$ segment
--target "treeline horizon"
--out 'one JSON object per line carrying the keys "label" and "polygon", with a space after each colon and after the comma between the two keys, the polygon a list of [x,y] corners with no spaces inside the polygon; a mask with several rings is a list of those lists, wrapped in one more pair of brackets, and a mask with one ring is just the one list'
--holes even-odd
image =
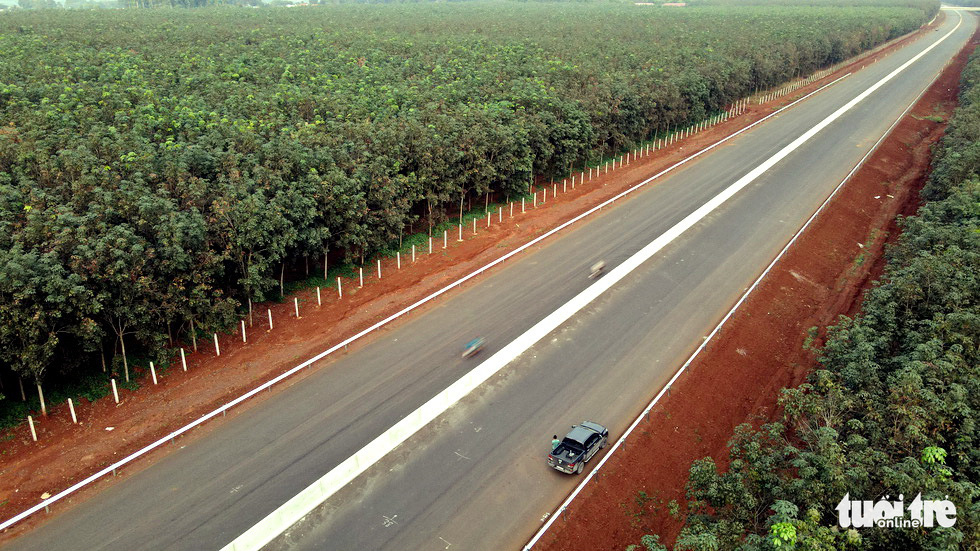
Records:
{"label": "treeline horizon", "polygon": [[938,12],[937,2],[877,2],[859,8],[824,0],[816,6],[718,4],[676,11],[615,4],[482,3],[340,6],[319,10],[231,10],[227,9],[10,13],[0,19],[0,351],[0,381],[15,375],[32,382],[68,379],[128,369],[124,352],[163,364],[172,356],[172,344],[197,331],[209,334],[235,323],[249,304],[279,296],[283,271],[332,256],[359,263],[398,245],[411,231],[424,231],[458,217],[468,202],[520,197],[533,182],[566,175],[671,130],[701,121],[744,97],[826,67],[916,29]]}

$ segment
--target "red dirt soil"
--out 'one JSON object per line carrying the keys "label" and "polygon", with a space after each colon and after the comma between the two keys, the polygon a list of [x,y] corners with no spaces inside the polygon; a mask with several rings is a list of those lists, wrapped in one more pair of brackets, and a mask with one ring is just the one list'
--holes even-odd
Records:
{"label": "red dirt soil", "polygon": [[[199,351],[187,355],[188,372],[181,371],[179,356],[154,386],[146,369],[137,369],[142,387],[136,392],[121,390],[118,406],[110,396],[91,404],[83,400],[75,406],[80,424],[73,424],[66,403],[50,409],[46,417],[34,416],[39,440],[33,443],[27,423],[0,435],[0,519],[8,519],[165,435],[492,260],[515,247],[761,117],[838,76],[847,68],[764,106],[751,106],[745,113],[585,183],[555,197],[549,188],[547,202],[521,215],[519,203],[512,219],[505,208],[503,224],[494,213],[490,229],[478,222],[477,234],[465,227],[462,243],[449,236],[449,247],[443,250],[441,236],[434,241],[434,255],[419,250],[415,264],[405,255],[399,271],[393,259],[383,262],[383,278],[378,280],[374,266],[365,267],[365,287],[358,289],[356,280],[344,282],[344,297],[339,300],[333,290],[323,290],[323,305],[318,307],[315,291],[299,292],[301,320],[295,318],[292,303],[255,305],[255,326],[248,329],[248,343],[243,344],[237,327],[220,337],[222,354],[216,358],[211,340],[198,343]],[[870,259],[880,255],[884,235],[868,243],[870,228],[889,228],[895,213],[912,211],[928,158],[928,147],[942,133],[942,125],[926,120],[909,119],[894,134],[902,136],[880,150],[887,158],[880,173],[861,176],[847,188],[833,210],[844,222],[821,223],[821,237],[799,247],[812,252],[787,260],[707,352],[700,363],[674,387],[673,396],[655,410],[656,414],[605,472],[632,472],[631,477],[605,476],[571,512],[576,522],[558,523],[544,540],[554,549],[594,549],[596,533],[609,535],[602,548],[621,549],[647,532],[675,533],[677,528],[666,515],[649,514],[638,525],[630,525],[618,503],[632,503],[630,496],[641,489],[664,500],[681,499],[688,463],[709,453],[721,457],[730,430],[750,413],[771,411],[777,389],[802,381],[813,360],[799,353],[802,331],[849,310],[868,278],[870,261],[842,279],[840,272],[853,264],[856,242],[864,242]],[[51,506],[51,513],[37,513],[0,533],[0,545],[24,533],[118,480],[147,467],[174,447],[167,444]],[[669,434],[691,435],[650,465],[643,462],[647,454],[629,454],[629,449]],[[931,104],[948,110],[954,100],[959,64],[944,73],[944,94],[930,93]],[[223,424],[220,416],[178,438],[180,445],[201,437]],[[884,54],[915,38],[911,36],[861,58]],[[723,380],[702,367],[714,364],[728,366]],[[721,399],[732,406],[722,413],[704,406]],[[271,308],[276,328],[268,332],[265,309]],[[248,401],[253,404],[277,393],[276,388]],[[664,419],[698,419],[698,427]],[[306,372],[299,373],[277,388],[303,380]],[[636,472],[658,474],[646,481],[636,477]],[[329,359],[307,369],[329,369]],[[918,107],[916,113],[933,115],[932,107]],[[373,338],[369,335],[351,346],[362,346]],[[750,316],[753,311],[769,311],[769,316]]]}
{"label": "red dirt soil", "polygon": [[[535,548],[547,551],[623,550],[630,544],[639,544],[643,534],[660,534],[662,543],[671,548],[682,526],[688,471],[693,460],[711,455],[722,471],[729,465],[727,442],[737,424],[780,419],[777,399],[780,388],[798,386],[817,365],[814,354],[802,348],[808,328],[832,325],[840,314],[857,314],[862,294],[882,272],[884,245],[897,237],[896,215],[913,215],[919,206],[918,194],[928,175],[932,147],[942,136],[946,123],[934,122],[937,115],[946,121],[956,104],[961,71],[980,36],[979,31],[902,121],[780,261],[664,398],[603,468],[603,476],[586,487]],[[682,508],[678,519],[670,516],[668,504],[674,499]],[[653,499],[641,506],[636,499],[640,490]],[[820,347],[824,333],[813,344]]]}

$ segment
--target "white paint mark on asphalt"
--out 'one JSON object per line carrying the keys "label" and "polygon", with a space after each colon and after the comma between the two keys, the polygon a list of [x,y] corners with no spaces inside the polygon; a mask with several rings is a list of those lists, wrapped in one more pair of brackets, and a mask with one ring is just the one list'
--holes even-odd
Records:
{"label": "white paint mark on asphalt", "polygon": [[[556,511],[564,511],[626,439],[652,408],[669,389],[673,383],[694,360],[703,349],[710,337],[715,335],[745,299],[747,292],[736,304],[708,336],[704,337],[702,344],[687,360],[659,393],[636,419],[598,464],[579,484]],[[959,28],[964,18],[958,13],[960,20],[952,30],[883,78],[839,109],[818,125],[821,129],[848,110],[861,100],[905,69],[948,38]],[[839,185],[797,233],[753,284],[749,289],[754,289],[779,259],[843,185],[851,177],[918,100],[922,94],[920,93],[867,154]],[[547,531],[557,517],[552,517],[530,540],[522,550],[529,551]],[[801,140],[797,139],[774,156],[778,156]],[[811,132],[807,131],[801,138]],[[679,429],[675,425],[675,432]]]}
{"label": "white paint mark on asphalt", "polygon": [[462,454],[459,451],[455,451],[454,454],[458,457],[458,461],[461,460],[470,460],[470,458]]}
{"label": "white paint mark on asphalt", "polygon": [[443,541],[446,545],[445,549],[448,550],[451,546],[452,544],[440,536],[439,535],[439,539]]}
{"label": "white paint mark on asphalt", "polygon": [[[453,405],[621,280],[776,164],[951,35],[952,31],[860,94],[690,214],[607,274],[540,321],[447,388],[408,415],[263,519],[223,549],[257,549],[269,542],[307,513],[300,511],[299,503],[308,512],[328,498]],[[594,212],[770,118],[770,115],[692,155],[624,192],[564,223],[452,284],[296,367],[270,382],[279,380],[324,357],[344,344],[382,326],[391,320],[438,296]],[[809,97],[811,93],[784,107],[788,108]],[[245,399],[253,393],[248,393],[233,403]],[[537,541],[538,535],[529,545]]]}
{"label": "white paint mark on asphalt", "polygon": [[383,515],[383,526],[387,528],[398,524],[394,519],[399,515],[393,515],[390,517],[386,515]]}

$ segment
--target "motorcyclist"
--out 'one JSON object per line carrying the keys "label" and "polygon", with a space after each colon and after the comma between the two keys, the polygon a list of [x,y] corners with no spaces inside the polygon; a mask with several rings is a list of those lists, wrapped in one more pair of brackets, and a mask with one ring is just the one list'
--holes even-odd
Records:
{"label": "motorcyclist", "polygon": [[485,338],[481,337],[478,337],[465,344],[463,352],[461,357],[466,358],[474,355],[481,350],[485,343]]}
{"label": "motorcyclist", "polygon": [[601,260],[593,264],[590,269],[590,273],[589,278],[594,278],[601,274],[605,267],[605,262]]}

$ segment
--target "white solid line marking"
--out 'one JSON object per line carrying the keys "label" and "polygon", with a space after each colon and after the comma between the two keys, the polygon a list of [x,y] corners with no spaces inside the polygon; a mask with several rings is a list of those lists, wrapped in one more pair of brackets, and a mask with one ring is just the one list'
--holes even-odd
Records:
{"label": "white solid line marking", "polygon": [[575,217],[492,262],[364,330],[296,366],[288,371],[210,412],[205,415],[95,473],[66,489],[5,521],[0,524],[0,530],[4,530],[28,516],[48,507],[52,504],[146,454],[174,438],[200,425],[279,382],[360,338],[370,333],[491,268],[606,206],[618,199],[641,188],[652,181],[776,115],[843,79],[848,75],[844,76],[804,96],[782,108],[682,160],[595,207]]}
{"label": "white solid line marking", "polygon": [[[672,385],[701,352],[710,340],[721,328],[752,291],[822,210],[865,161],[925,92],[928,88],[928,85],[910,104],[899,117],[879,139],[872,148],[838,185],[777,256],[742,296],[727,314],[716,326],[709,335],[705,337],[700,345],[642,412],[637,417],[609,451],[579,484],[524,547],[524,551],[529,551],[547,531],[561,512],[563,512],[620,446],[648,413],[669,390]],[[949,37],[962,24],[962,15],[960,15],[960,21],[951,31],[925,50],[882,79],[879,84],[892,78],[893,76]]]}
{"label": "white solid line marking", "polygon": [[[784,158],[943,41],[957,29],[952,31],[871,86],[683,219],[593,284],[551,313],[454,383],[387,430],[346,460],[288,501],[224,548],[228,550],[256,549],[267,543],[391,451],[466,395],[615,284]],[[671,169],[705,152],[708,148],[676,164]],[[578,217],[551,231],[556,231],[573,222]]]}
{"label": "white solid line marking", "polygon": [[[465,375],[394,425],[227,545],[222,550],[258,549],[269,542],[426,425],[600,295],[784,158],[942,42],[958,28],[959,23],[952,31],[884,77],[690,214],[607,274],[540,321]],[[496,264],[645,184],[711,149],[768,118],[768,116],[684,160],[545,234],[462,279],[457,284]],[[810,95],[790,104],[788,108]],[[433,295],[442,294],[447,288]]]}
{"label": "white solid line marking", "polygon": [[[5,529],[99,479],[139,458],[174,438],[202,424],[298,372],[312,364],[415,309],[523,251],[607,206],[619,199],[642,188],[649,183],[685,164],[695,158],[760,124],[848,76],[844,75],[780,109],[697,152],[581,214],[571,219],[497,259],[366,329],[346,339],[267,382],[255,388],[152,443],[110,465],[66,489],[1,523],[0,530]],[[272,325],[270,309],[270,331]]]}

